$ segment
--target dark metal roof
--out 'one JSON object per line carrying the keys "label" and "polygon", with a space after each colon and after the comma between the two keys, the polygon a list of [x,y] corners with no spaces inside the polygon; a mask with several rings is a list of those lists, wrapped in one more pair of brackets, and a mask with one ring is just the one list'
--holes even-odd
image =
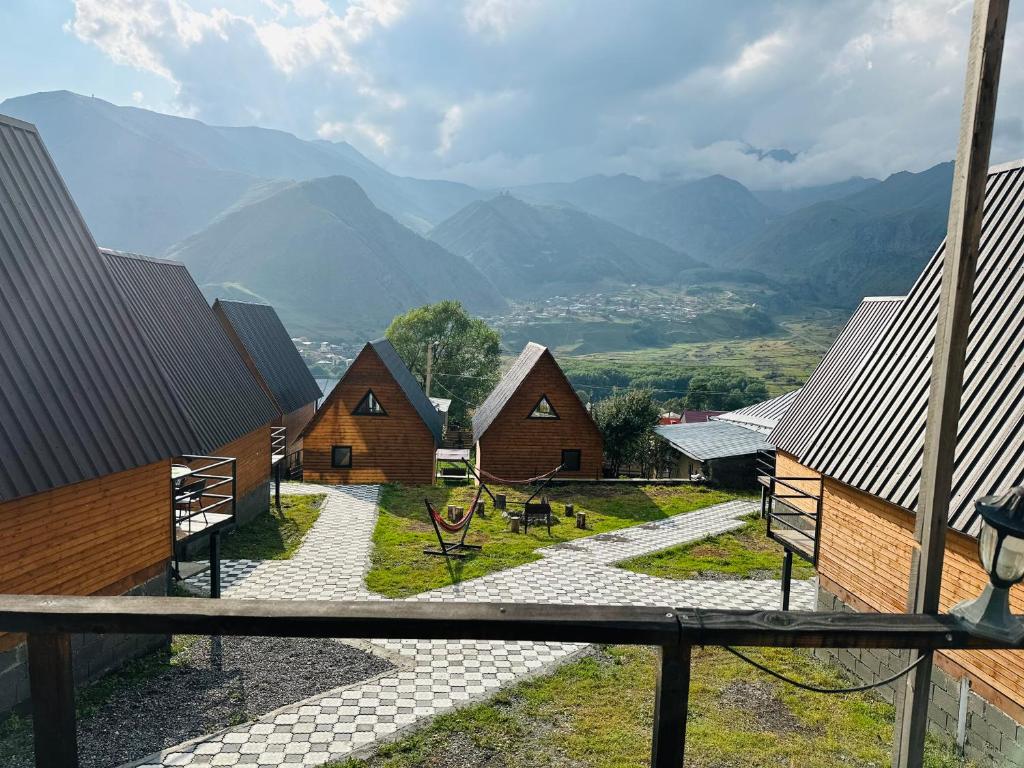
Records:
{"label": "dark metal roof", "polygon": [[710,420],[725,421],[742,425],[766,435],[774,428],[780,419],[797,399],[801,389],[797,389],[776,397],[735,410],[714,416]]}
{"label": "dark metal roof", "polygon": [[275,405],[246,366],[183,264],[101,249],[109,270],[125,302],[175,390],[195,439],[191,452],[209,453],[273,421],[280,415]]}
{"label": "dark metal roof", "polygon": [[673,448],[698,461],[753,455],[762,450],[771,450],[772,446],[768,443],[764,434],[748,427],[726,421],[713,420],[701,423],[687,423],[655,426],[655,432],[671,444]]}
{"label": "dark metal roof", "polygon": [[[1024,482],[1024,288],[1024,169],[1020,161],[990,170],[967,353],[949,521],[953,529],[976,536],[980,526],[973,505],[974,499]],[[917,507],[932,355],[943,255],[943,244],[891,319],[882,338],[872,347],[828,422],[808,448],[803,459],[809,466],[847,484],[912,511]]]}
{"label": "dark metal roof", "polygon": [[844,397],[853,380],[863,374],[862,367],[869,353],[880,339],[902,301],[903,297],[874,297],[864,299],[800,391],[800,395],[779,421],[768,439],[777,447],[801,460],[831,421],[832,414]]}
{"label": "dark metal roof", "polygon": [[270,305],[217,299],[213,305],[214,312],[229,331],[229,338],[234,334],[243,348],[240,352],[247,355],[283,413],[289,413],[317,401],[321,396],[320,388],[302,359],[274,308]]}
{"label": "dark metal roof", "polygon": [[475,410],[472,421],[474,443],[478,442],[509,401],[543,355],[548,352],[547,348],[534,342],[528,342],[519,356],[501,378],[496,386],[481,405]]}
{"label": "dark metal roof", "polygon": [[[383,338],[367,343],[356,358],[371,350],[376,353],[415,410],[434,437],[437,446],[443,442],[443,418],[426,395],[420,385],[392,345],[387,339]],[[304,429],[303,434],[309,433],[319,422],[323,414],[327,411],[334,392],[338,391],[348,374],[357,364],[353,361],[341,378],[333,382],[323,402],[317,412]]]}
{"label": "dark metal roof", "polygon": [[175,395],[119,297],[88,229],[33,125],[0,116],[0,502],[164,460],[188,449],[189,432],[176,406]]}

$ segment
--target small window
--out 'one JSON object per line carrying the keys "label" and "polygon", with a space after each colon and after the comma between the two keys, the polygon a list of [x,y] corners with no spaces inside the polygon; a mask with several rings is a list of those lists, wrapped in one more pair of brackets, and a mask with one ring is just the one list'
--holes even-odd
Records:
{"label": "small window", "polygon": [[568,449],[561,452],[561,463],[563,471],[580,471],[581,463],[581,450],[577,449]]}
{"label": "small window", "polygon": [[557,419],[558,415],[553,406],[544,394],[530,413],[529,418],[542,419]]}
{"label": "small window", "polygon": [[371,389],[364,396],[354,411],[354,415],[373,416],[386,416],[387,414]]}
{"label": "small window", "polygon": [[331,464],[332,468],[352,468],[352,450],[351,446],[332,446],[331,459]]}

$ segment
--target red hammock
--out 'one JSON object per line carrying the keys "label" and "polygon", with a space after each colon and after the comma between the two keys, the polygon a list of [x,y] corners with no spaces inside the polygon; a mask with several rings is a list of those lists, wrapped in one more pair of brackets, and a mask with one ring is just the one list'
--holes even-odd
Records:
{"label": "red hammock", "polygon": [[[481,546],[465,544],[465,540],[468,533],[470,523],[477,510],[481,495],[485,487],[481,484],[472,503],[469,513],[457,522],[453,523],[446,520],[438,513],[428,499],[424,500],[439,543],[439,549],[423,549],[424,553],[434,555],[464,557],[466,550],[480,550]],[[458,541],[445,541],[442,535],[442,530],[451,533],[463,532]]]}
{"label": "red hammock", "polygon": [[559,466],[541,475],[523,480],[510,480],[501,478],[483,470],[477,470],[479,474],[495,482],[505,485],[530,485],[535,483],[552,477],[562,469],[562,465]]}
{"label": "red hammock", "polygon": [[445,531],[451,533],[456,533],[460,531],[468,525],[475,512],[475,502],[473,507],[468,514],[463,516],[458,522],[453,523],[444,519],[435,509],[427,499],[426,504],[430,514],[436,524]]}

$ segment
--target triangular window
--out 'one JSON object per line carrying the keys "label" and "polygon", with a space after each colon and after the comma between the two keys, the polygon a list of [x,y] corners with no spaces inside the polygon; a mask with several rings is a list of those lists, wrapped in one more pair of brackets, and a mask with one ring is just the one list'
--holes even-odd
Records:
{"label": "triangular window", "polygon": [[530,414],[529,418],[542,419],[555,419],[559,418],[557,413],[553,406],[545,395],[543,395]]}
{"label": "triangular window", "polygon": [[364,396],[356,408],[353,412],[354,415],[373,416],[385,416],[387,415],[380,402],[370,389]]}

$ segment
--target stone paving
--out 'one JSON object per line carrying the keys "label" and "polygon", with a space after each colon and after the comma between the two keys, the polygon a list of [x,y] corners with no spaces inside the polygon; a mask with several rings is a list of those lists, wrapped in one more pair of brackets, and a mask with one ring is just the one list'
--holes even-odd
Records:
{"label": "stone paving", "polygon": [[[150,767],[191,765],[315,765],[342,758],[423,719],[486,696],[514,680],[545,671],[586,647],[578,644],[401,640],[376,640],[363,646],[389,657],[397,666],[383,676],[327,693],[268,714],[257,721],[188,742],[135,764]],[[660,521],[543,548],[538,561],[408,598],[420,601],[524,601],[550,603],[735,608],[776,608],[780,600],[779,582],[772,580],[757,581],[667,580],[617,569],[614,562],[741,527],[741,518],[757,509],[753,502],[733,501]],[[285,493],[327,493],[321,515],[293,559],[284,561],[225,561],[221,581],[225,597],[345,600],[384,600],[364,587],[380,490],[375,486],[321,486],[288,483]],[[814,609],[814,582],[794,582],[791,603],[795,609]],[[194,579],[196,588],[209,589],[206,575]]]}

